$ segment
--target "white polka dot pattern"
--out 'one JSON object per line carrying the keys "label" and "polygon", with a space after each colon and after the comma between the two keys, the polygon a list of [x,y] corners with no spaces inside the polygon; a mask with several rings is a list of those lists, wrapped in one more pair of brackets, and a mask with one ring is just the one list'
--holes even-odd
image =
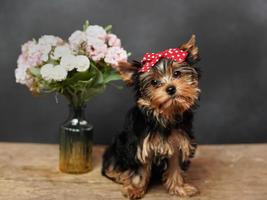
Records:
{"label": "white polka dot pattern", "polygon": [[143,58],[142,61],[142,68],[139,69],[139,72],[147,72],[162,58],[167,58],[173,60],[174,60],[180,63],[184,61],[186,58],[188,54],[188,53],[178,48],[172,48],[168,49],[158,53],[146,53]]}

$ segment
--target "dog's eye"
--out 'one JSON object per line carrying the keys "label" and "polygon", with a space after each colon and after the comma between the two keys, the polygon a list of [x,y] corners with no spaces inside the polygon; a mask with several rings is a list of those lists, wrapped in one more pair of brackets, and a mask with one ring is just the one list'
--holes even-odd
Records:
{"label": "dog's eye", "polygon": [[181,74],[181,72],[179,71],[174,71],[173,73],[173,77],[176,78],[180,76]]}
{"label": "dog's eye", "polygon": [[151,79],[151,85],[156,86],[160,84],[160,81],[158,80],[153,79],[152,81]]}

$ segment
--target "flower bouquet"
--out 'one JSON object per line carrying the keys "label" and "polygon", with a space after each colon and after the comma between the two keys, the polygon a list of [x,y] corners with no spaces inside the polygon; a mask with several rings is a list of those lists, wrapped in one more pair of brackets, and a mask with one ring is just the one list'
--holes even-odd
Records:
{"label": "flower bouquet", "polygon": [[27,86],[33,94],[50,93],[55,92],[61,94],[67,98],[70,104],[70,115],[68,120],[61,126],[60,133],[60,170],[64,172],[75,173],[81,173],[89,171],[92,167],[92,137],[93,129],[92,125],[87,122],[84,116],[84,112],[86,104],[92,97],[104,91],[107,85],[112,81],[121,79],[116,69],[117,69],[118,63],[127,61],[128,53],[122,48],[120,39],[116,35],[111,33],[111,26],[103,27],[96,25],[90,25],[88,21],[83,25],[83,30],[77,30],[71,34],[67,41],[55,36],[49,35],[45,35],[36,40],[34,39],[22,45],[21,53],[18,58],[17,65],[15,72],[16,81]]}

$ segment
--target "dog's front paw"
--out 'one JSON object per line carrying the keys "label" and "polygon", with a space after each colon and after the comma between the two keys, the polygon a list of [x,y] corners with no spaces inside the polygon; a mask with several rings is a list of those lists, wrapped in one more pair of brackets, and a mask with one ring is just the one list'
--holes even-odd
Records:
{"label": "dog's front paw", "polygon": [[183,197],[190,197],[195,195],[199,193],[199,190],[195,187],[189,184],[184,184],[181,186],[177,186],[170,188],[169,188],[168,192],[172,195],[177,195]]}
{"label": "dog's front paw", "polygon": [[124,196],[130,199],[138,199],[142,198],[145,194],[145,188],[143,187],[137,187],[131,184],[130,185],[124,186],[123,185],[123,189],[122,192]]}

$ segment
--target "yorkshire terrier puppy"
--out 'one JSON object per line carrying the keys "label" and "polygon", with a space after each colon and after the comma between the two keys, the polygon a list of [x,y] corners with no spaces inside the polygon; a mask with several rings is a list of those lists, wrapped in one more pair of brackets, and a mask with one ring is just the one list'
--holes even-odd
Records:
{"label": "yorkshire terrier puppy", "polygon": [[132,64],[126,63],[122,64],[119,68],[121,75],[126,82],[133,85],[136,93],[136,102],[134,106],[127,115],[123,130],[120,134],[116,136],[113,142],[106,150],[103,157],[103,161],[102,174],[112,180],[123,185],[123,194],[130,199],[137,199],[143,197],[147,190],[151,176],[160,175],[163,183],[170,194],[174,194],[182,197],[195,195],[198,191],[195,187],[185,182],[181,172],[186,169],[195,152],[196,146],[192,130],[193,111],[196,107],[199,98],[200,90],[198,86],[198,82],[200,77],[199,70],[195,65],[199,58],[198,49],[196,46],[195,35],[193,35],[189,41],[180,46],[180,48],[169,49],[158,53],[146,53],[141,63],[135,62]]}

